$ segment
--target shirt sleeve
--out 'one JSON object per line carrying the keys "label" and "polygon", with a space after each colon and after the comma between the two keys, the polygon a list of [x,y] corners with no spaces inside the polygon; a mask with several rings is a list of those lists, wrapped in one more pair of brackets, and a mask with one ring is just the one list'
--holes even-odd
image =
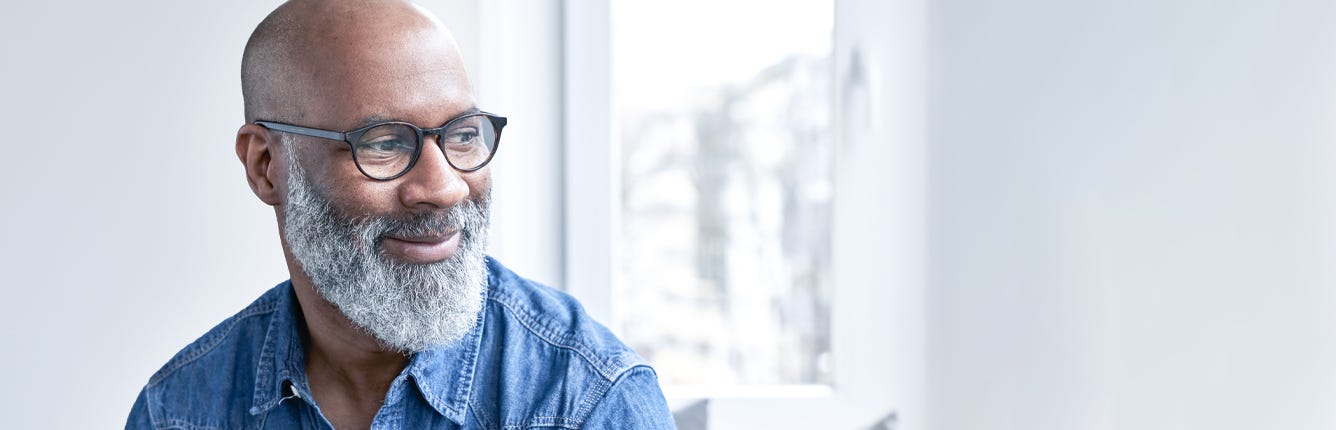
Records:
{"label": "shirt sleeve", "polygon": [[615,429],[676,429],[675,425],[654,371],[648,366],[638,366],[623,373],[607,392],[585,421],[584,429],[594,430]]}
{"label": "shirt sleeve", "polygon": [[154,429],[147,407],[147,387],[140,392],[131,410],[125,428],[127,430],[150,429]]}

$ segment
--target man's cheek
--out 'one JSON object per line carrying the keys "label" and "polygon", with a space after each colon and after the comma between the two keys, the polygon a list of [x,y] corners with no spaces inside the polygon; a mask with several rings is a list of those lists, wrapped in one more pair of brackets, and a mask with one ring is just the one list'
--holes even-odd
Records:
{"label": "man's cheek", "polygon": [[473,173],[477,175],[471,178],[466,178],[466,182],[470,187],[469,195],[471,200],[475,202],[481,203],[485,201],[490,193],[491,184],[489,171],[490,167],[485,167],[484,169]]}

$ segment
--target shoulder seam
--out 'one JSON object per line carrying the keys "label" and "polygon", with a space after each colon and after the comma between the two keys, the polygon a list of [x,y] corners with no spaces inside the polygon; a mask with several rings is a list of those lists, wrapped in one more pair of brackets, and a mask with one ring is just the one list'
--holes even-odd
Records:
{"label": "shoulder seam", "polygon": [[514,316],[526,330],[553,346],[575,352],[604,379],[609,382],[614,381],[628,369],[642,363],[637,363],[630,366],[626,366],[613,370],[609,370],[610,363],[595,359],[596,355],[585,345],[566,341],[568,336],[562,336],[562,339],[554,339],[555,334],[550,334],[534,326],[539,324],[534,317],[513,307],[504,301],[498,300],[493,295],[489,295],[488,300],[498,303],[506,311]]}
{"label": "shoulder seam", "polygon": [[154,424],[158,428],[164,430],[216,430],[218,427],[198,425],[184,420],[170,419],[162,424]]}
{"label": "shoulder seam", "polygon": [[227,319],[225,328],[218,332],[213,332],[205,335],[210,336],[205,344],[192,344],[186,347],[189,351],[186,355],[175,357],[151,377],[147,386],[152,387],[158,384],[178,370],[192,363],[213,350],[228,337],[237,324],[251,317],[273,312],[276,307],[276,302],[271,301],[257,306],[250,307]]}
{"label": "shoulder seam", "polygon": [[650,373],[651,376],[657,378],[657,374],[649,364],[636,364],[625,369],[617,375],[617,377],[603,385],[597,394],[597,398],[589,397],[595,401],[590,402],[578,412],[579,429],[583,429],[590,417],[602,402],[606,400],[610,392],[626,379],[634,375],[637,371],[644,370]]}

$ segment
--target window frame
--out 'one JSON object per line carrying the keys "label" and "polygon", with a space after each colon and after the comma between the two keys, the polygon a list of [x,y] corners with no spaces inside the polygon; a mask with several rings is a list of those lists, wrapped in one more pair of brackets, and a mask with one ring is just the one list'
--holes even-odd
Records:
{"label": "window frame", "polygon": [[[664,387],[671,404],[682,405],[708,398],[707,423],[720,428],[866,428],[885,421],[924,429],[926,292],[927,171],[926,124],[926,0],[835,0],[834,70],[835,166],[832,223],[832,385],[697,387]],[[564,93],[565,270],[567,291],[579,298],[589,314],[619,333],[622,314],[613,304],[620,263],[617,248],[620,225],[620,148],[613,143],[618,131],[613,120],[610,0],[565,1],[562,12]]]}

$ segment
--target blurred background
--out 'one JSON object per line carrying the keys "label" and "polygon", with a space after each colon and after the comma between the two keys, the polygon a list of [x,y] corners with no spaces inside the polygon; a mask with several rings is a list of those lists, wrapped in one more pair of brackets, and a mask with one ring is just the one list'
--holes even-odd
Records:
{"label": "blurred background", "polygon": [[[1015,0],[590,1],[423,0],[455,32],[483,108],[510,117],[505,143],[494,164],[493,255],[522,275],[565,290],[655,365],[681,428],[984,429],[1336,429],[1336,268],[1336,61],[1336,3],[1292,0]],[[143,383],[176,351],[287,277],[272,211],[248,191],[232,147],[242,116],[239,70],[244,41],[277,1],[191,2],[140,0],[129,2],[31,2],[8,5],[0,20],[0,121],[9,137],[1,175],[0,411],[13,428],[119,428]]]}

